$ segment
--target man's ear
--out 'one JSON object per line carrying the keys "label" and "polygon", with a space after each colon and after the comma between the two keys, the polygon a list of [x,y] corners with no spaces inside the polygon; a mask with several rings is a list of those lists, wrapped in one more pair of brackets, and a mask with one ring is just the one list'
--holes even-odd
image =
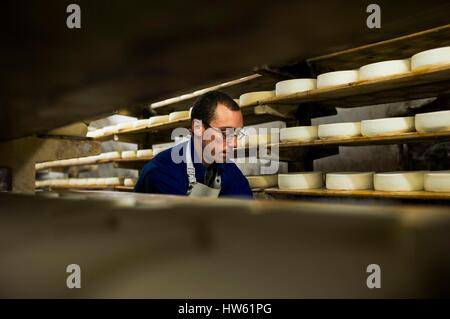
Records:
{"label": "man's ear", "polygon": [[202,136],[203,132],[203,128],[202,121],[197,119],[194,119],[192,123],[192,129],[194,136]]}

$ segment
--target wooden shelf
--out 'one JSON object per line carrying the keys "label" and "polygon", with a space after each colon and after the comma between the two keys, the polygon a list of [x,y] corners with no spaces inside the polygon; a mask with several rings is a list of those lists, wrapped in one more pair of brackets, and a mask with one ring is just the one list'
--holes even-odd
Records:
{"label": "wooden shelf", "polygon": [[409,199],[432,200],[450,200],[450,193],[440,192],[415,191],[411,192],[390,192],[371,190],[357,190],[353,191],[320,189],[296,190],[281,190],[277,188],[269,188],[265,189],[265,193],[273,195],[313,196],[318,197],[352,197],[375,198],[384,198]]}
{"label": "wooden shelf", "polygon": [[361,81],[336,87],[316,89],[310,91],[292,94],[281,97],[274,97],[259,101],[257,103],[241,106],[242,109],[259,105],[286,104],[298,104],[313,103],[344,108],[363,106],[395,102],[437,96],[450,93],[450,66],[441,66],[419,71],[367,81]]}
{"label": "wooden shelf", "polygon": [[79,190],[102,190],[123,191],[133,191],[134,187],[128,186],[118,185],[120,186],[88,186],[72,185],[69,185],[65,186],[61,186],[41,187],[35,189],[40,189],[49,191],[56,190],[66,190],[70,189]]}
{"label": "wooden shelf", "polygon": [[54,165],[48,166],[44,168],[36,169],[37,170],[44,170],[56,168],[60,168],[77,166],[81,166],[96,165],[101,164],[116,163],[120,164],[127,163],[144,163],[149,161],[154,157],[144,157],[146,158],[125,159],[105,159],[97,160],[89,162],[82,163],[78,163],[67,165]]}

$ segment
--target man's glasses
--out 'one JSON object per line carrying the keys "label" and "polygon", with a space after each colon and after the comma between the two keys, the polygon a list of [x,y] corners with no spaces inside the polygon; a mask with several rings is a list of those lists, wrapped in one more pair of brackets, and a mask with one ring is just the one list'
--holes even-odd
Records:
{"label": "man's glasses", "polygon": [[221,134],[223,139],[231,140],[234,138],[238,138],[236,139],[240,140],[246,137],[246,134],[239,128],[227,128],[223,129],[212,127],[208,125],[205,125],[205,128],[209,128]]}

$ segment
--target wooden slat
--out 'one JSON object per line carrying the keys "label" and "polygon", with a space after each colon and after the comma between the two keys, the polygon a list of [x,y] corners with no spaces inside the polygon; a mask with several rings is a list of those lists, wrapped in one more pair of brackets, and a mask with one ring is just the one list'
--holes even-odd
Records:
{"label": "wooden slat", "polygon": [[[127,159],[105,159],[97,160],[79,164],[77,163],[69,165],[53,165],[37,170],[45,170],[49,169],[60,168],[78,166],[96,165],[98,164],[119,163],[143,163],[147,162],[153,158],[154,157],[141,157],[143,158]],[[39,164],[43,164],[46,162],[41,162],[43,163],[39,163]]]}
{"label": "wooden slat", "polygon": [[426,50],[450,45],[450,24],[439,27],[383,41],[361,46],[308,59],[307,62],[319,73],[317,74],[337,70],[353,69],[358,68],[366,64],[387,60],[408,58],[417,53]]}
{"label": "wooden slat", "polygon": [[126,191],[131,191],[135,188],[127,186],[91,186],[73,185],[61,186],[63,185],[59,186],[55,186],[38,188],[36,189],[41,189],[50,191],[55,190],[65,190],[69,189],[80,190],[105,190]]}
{"label": "wooden slat", "polygon": [[242,108],[253,107],[256,105],[287,104],[293,104],[316,103],[344,108],[395,102],[422,98],[438,96],[450,93],[450,66],[442,66],[423,70],[410,72],[405,74],[392,76],[368,81],[361,81],[336,87],[324,88],[289,95],[281,97],[274,97],[263,100],[253,104],[241,106]]}
{"label": "wooden slat", "polygon": [[350,191],[344,190],[312,189],[302,190],[281,190],[277,188],[267,188],[264,192],[274,195],[287,195],[306,196],[329,197],[353,197],[376,198],[386,198],[409,199],[436,200],[450,200],[450,193],[440,192],[415,191],[409,192],[393,192],[370,190],[354,190]]}

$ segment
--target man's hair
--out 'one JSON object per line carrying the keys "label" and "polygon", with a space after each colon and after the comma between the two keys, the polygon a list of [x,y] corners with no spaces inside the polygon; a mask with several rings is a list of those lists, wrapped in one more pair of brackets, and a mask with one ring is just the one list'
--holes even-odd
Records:
{"label": "man's hair", "polygon": [[222,104],[229,109],[234,111],[238,111],[240,110],[239,106],[231,97],[224,93],[219,91],[211,91],[204,94],[197,99],[194,104],[191,113],[191,122],[195,119],[201,120],[203,124],[209,125],[212,120],[213,120],[218,103]]}

